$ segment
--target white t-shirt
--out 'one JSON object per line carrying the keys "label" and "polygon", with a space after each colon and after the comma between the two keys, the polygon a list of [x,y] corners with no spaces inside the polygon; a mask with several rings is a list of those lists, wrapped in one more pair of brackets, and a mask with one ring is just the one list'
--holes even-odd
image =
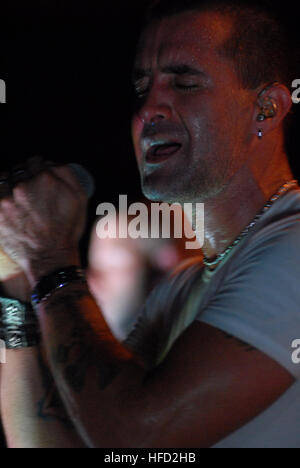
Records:
{"label": "white t-shirt", "polygon": [[151,367],[162,361],[178,337],[195,320],[199,320],[226,332],[255,347],[278,362],[293,375],[296,381],[275,403],[253,420],[217,444],[214,448],[300,448],[300,364],[293,363],[292,356],[293,350],[292,345],[293,341],[300,338],[300,188],[289,192],[276,202],[260,219],[253,229],[231,252],[224,261],[212,272],[206,269],[198,262],[159,285],[150,295],[134,330],[129,336],[126,343],[132,349],[143,356]]}

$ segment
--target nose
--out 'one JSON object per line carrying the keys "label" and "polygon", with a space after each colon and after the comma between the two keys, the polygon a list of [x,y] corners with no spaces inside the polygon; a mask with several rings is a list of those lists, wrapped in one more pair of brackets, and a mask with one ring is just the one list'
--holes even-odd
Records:
{"label": "nose", "polygon": [[166,106],[161,106],[157,107],[151,106],[152,107],[146,106],[148,107],[141,109],[143,110],[138,113],[140,118],[144,124],[151,124],[153,125],[163,120],[170,120],[171,116],[171,114],[170,109]]}
{"label": "nose", "polygon": [[143,105],[143,107],[139,109],[138,114],[140,118],[144,124],[151,124],[153,125],[163,120],[171,120],[172,114],[172,109],[170,105],[167,101],[167,95],[161,91],[160,92],[154,89],[152,89]]}

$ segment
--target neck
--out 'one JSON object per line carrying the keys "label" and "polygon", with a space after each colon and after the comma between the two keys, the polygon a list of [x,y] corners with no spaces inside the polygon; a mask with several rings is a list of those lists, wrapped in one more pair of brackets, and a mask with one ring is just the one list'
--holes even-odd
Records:
{"label": "neck", "polygon": [[[203,252],[206,258],[213,259],[225,251],[263,208],[270,199],[278,190],[283,185],[288,181],[294,178],[288,163],[287,157],[284,152],[275,156],[269,158],[268,164],[262,167],[258,160],[252,159],[253,165],[251,169],[248,164],[243,166],[235,175],[221,193],[216,197],[205,201],[205,220]],[[200,239],[199,233],[196,233],[198,240]],[[264,162],[268,159],[264,157]]]}

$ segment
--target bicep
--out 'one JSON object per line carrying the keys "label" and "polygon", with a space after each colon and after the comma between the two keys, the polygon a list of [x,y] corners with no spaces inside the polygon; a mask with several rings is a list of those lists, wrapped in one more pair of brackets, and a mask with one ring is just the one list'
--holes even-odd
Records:
{"label": "bicep", "polygon": [[294,383],[294,378],[281,366],[263,353],[207,324],[196,321],[179,338],[161,365],[148,375],[139,393],[135,394],[135,400],[131,407],[133,411],[132,418],[138,420],[143,419],[144,440],[142,446],[153,447],[210,447],[251,420],[278,399]]}

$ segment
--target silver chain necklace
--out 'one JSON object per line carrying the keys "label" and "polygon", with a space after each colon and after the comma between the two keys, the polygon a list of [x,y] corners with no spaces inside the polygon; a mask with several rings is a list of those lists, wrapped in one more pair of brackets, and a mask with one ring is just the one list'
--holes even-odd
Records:
{"label": "silver chain necklace", "polygon": [[210,260],[204,256],[203,264],[207,267],[215,266],[223,260],[229,253],[250,231],[257,223],[258,221],[270,208],[278,199],[294,186],[298,185],[298,180],[292,180],[287,182],[280,188],[276,194],[274,194],[264,207],[255,217],[251,222],[233,242],[229,247],[227,247],[225,251],[217,256],[214,260]]}

